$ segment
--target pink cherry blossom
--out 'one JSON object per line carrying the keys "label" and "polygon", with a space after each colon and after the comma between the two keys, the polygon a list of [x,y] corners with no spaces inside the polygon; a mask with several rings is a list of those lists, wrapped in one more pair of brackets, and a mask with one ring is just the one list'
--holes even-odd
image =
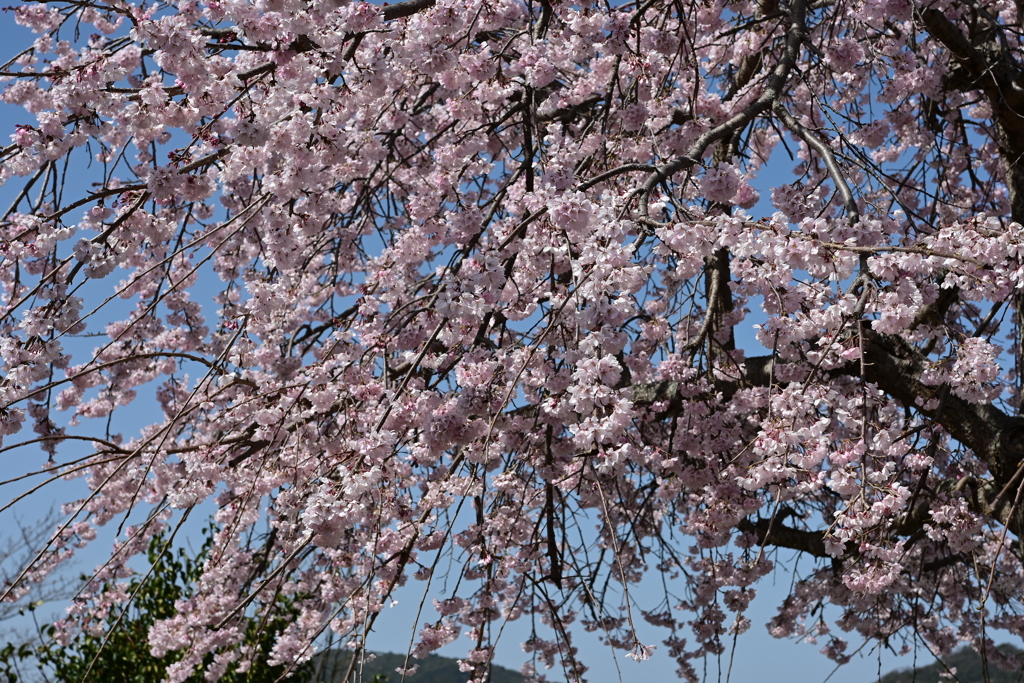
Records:
{"label": "pink cherry blossom", "polygon": [[[1021,402],[1024,246],[1019,7],[1006,3],[921,5],[899,0],[572,3],[511,0],[407,0],[399,3],[195,0],[152,6],[125,0],[45,3],[25,1],[13,19],[36,34],[0,70],[0,98],[16,112],[0,155],[0,183],[10,208],[0,223],[0,432],[17,473],[76,480],[53,538],[3,595],[14,601],[110,528],[121,530],[108,557],[54,628],[59,643],[100,630],[154,534],[177,527],[188,510],[212,511],[215,539],[195,587],[147,636],[152,653],[175,655],[167,680],[245,672],[254,660],[241,615],[271,618],[282,600],[296,610],[268,658],[289,667],[309,659],[329,637],[357,654],[375,646],[375,621],[401,586],[445,591],[409,626],[414,658],[458,642],[467,679],[484,681],[505,621],[532,623],[523,671],[559,665],[571,681],[587,678],[574,638],[583,628],[635,661],[669,656],[688,680],[750,627],[806,640],[841,664],[866,640],[949,652],[962,640],[991,655],[986,628],[1024,636]],[[801,553],[801,573],[768,625],[751,622],[758,582],[775,570],[776,547]],[[653,597],[638,585],[658,572],[670,591]]]}

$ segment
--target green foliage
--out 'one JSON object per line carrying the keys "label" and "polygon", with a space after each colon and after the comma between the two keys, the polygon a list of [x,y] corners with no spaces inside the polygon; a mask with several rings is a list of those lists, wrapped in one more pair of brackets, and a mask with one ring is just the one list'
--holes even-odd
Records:
{"label": "green foliage", "polygon": [[[148,559],[154,569],[148,576],[140,575],[131,580],[127,588],[127,596],[135,595],[123,616],[121,608],[111,609],[100,629],[81,630],[69,645],[63,646],[54,639],[55,628],[51,625],[44,627],[40,646],[7,644],[0,652],[0,679],[10,683],[18,683],[18,662],[35,665],[44,678],[65,683],[96,681],[103,683],[156,683],[164,679],[167,667],[182,657],[182,653],[172,652],[161,658],[151,656],[148,636],[150,629],[157,621],[175,616],[175,601],[190,598],[193,585],[197,584],[212,541],[212,528],[203,546],[195,557],[190,557],[184,549],[163,552],[167,540],[161,536],[154,537],[148,548]],[[280,680],[286,667],[267,665],[269,654],[279,633],[283,631],[296,612],[288,601],[278,600],[270,619],[250,618],[247,625],[245,642],[259,653],[246,673],[238,673],[234,664],[218,680],[224,683],[270,683]],[[205,683],[204,671],[213,661],[212,653],[189,679],[187,683]],[[310,664],[296,669],[286,680],[305,681],[309,676]],[[105,592],[113,586],[103,586]]]}
{"label": "green foliage", "polygon": [[[988,677],[985,676],[985,669],[980,655],[969,647],[964,647],[944,658],[945,666],[938,662],[914,669],[907,669],[891,672],[880,679],[880,683],[938,683],[947,681],[965,683],[1024,683],[1024,672],[1017,671],[1013,672],[1001,670],[990,663],[987,668]],[[940,675],[955,667],[957,678],[941,679]],[[1000,645],[999,649],[1005,652],[1020,652],[1020,650],[1010,645]]]}
{"label": "green foliage", "polygon": [[18,673],[17,663],[32,657],[33,651],[30,645],[26,644],[16,645],[12,643],[8,643],[2,648],[0,648],[0,675],[9,683],[17,683],[20,679]]}

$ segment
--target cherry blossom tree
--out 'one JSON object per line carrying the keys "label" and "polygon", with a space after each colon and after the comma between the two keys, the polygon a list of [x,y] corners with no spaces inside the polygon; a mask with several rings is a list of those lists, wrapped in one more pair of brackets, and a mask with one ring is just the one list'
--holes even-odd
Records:
{"label": "cherry blossom tree", "polygon": [[[45,545],[51,531],[61,517],[54,508],[30,523],[12,514],[4,520],[12,525],[0,540],[0,584],[10,585],[19,573],[37,557],[40,549]],[[49,603],[59,603],[73,595],[73,582],[68,576],[55,574],[47,577],[46,583],[32,584],[30,590],[22,592],[20,600],[0,603],[0,625],[5,626],[29,610],[34,610]],[[15,630],[0,629],[0,640],[10,638],[19,639]],[[63,565],[62,570],[70,569],[70,563]]]}
{"label": "cherry blossom tree", "polygon": [[[12,201],[0,227],[2,450],[31,465],[37,492],[56,479],[80,477],[88,488],[38,559],[5,590],[14,599],[112,523],[125,527],[94,585],[126,580],[129,560],[198,505],[216,505],[217,534],[193,591],[148,632],[153,657],[178,652],[168,680],[183,681],[204,661],[237,662],[247,622],[285,598],[299,614],[277,638],[268,665],[303,663],[328,632],[358,653],[398,586],[447,579],[450,597],[424,608],[412,653],[419,657],[467,634],[466,675],[482,682],[505,622],[531,620],[527,674],[557,663],[570,681],[587,679],[572,634],[586,628],[637,660],[667,655],[694,681],[693,659],[717,653],[752,624],[744,612],[782,550],[800,552],[806,568],[768,626],[773,636],[815,639],[841,664],[851,638],[947,653],[964,641],[993,657],[991,629],[1023,635],[1024,421],[1020,414],[1024,264],[1024,4],[999,0],[648,0],[618,4],[548,0],[411,0],[382,6],[344,0],[192,0],[147,4],[126,0],[51,0],[18,4],[13,17],[38,36],[2,68],[3,100],[26,111],[1,154],[0,180]],[[75,608],[100,614],[122,607],[110,591],[85,591]],[[672,591],[650,602],[635,589],[646,574],[663,574]],[[58,637],[75,638],[71,620],[56,624]]]}
{"label": "cherry blossom tree", "polygon": [[[56,627],[48,624],[24,644],[9,643],[0,650],[0,678],[7,683],[98,680],[114,683],[150,683],[162,680],[168,666],[185,653],[170,650],[158,659],[143,646],[154,623],[174,616],[176,605],[194,589],[210,544],[204,545],[192,556],[182,548],[173,549],[165,536],[157,535],[151,541],[147,551],[149,570],[127,582],[113,581],[99,588],[111,604],[124,604],[127,609],[108,609],[101,613],[85,609],[71,609],[75,623],[75,637],[60,642],[50,636]],[[258,615],[246,625],[241,658],[229,657],[227,653],[208,654],[205,662],[186,681],[196,683],[211,679],[227,683],[271,683],[284,680],[313,683],[313,662],[297,667],[289,662],[268,668],[266,654],[274,644],[276,635],[287,626],[292,614],[286,599],[282,599],[265,622],[266,614]],[[293,671],[287,680],[282,674],[286,667]],[[89,601],[82,599],[78,604],[85,605]]]}

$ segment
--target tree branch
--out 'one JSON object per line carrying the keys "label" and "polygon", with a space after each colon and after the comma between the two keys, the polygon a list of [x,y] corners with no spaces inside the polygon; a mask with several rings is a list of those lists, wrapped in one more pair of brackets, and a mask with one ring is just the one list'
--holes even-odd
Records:
{"label": "tree branch", "polygon": [[764,90],[756,100],[725,122],[702,134],[691,146],[686,154],[662,166],[647,179],[641,189],[640,214],[645,221],[649,216],[649,197],[658,184],[678,172],[689,168],[698,163],[710,145],[742,129],[771,106],[781,96],[786,83],[799,55],[801,45],[804,41],[807,5],[806,0],[794,0],[791,7],[789,26],[783,55],[772,74]]}
{"label": "tree branch", "polygon": [[383,10],[383,20],[389,21],[410,16],[435,6],[435,0],[405,0],[405,1],[390,5],[385,4]]}
{"label": "tree branch", "polygon": [[755,535],[759,545],[772,545],[796,550],[808,553],[816,557],[829,557],[825,547],[823,531],[805,531],[786,526],[776,520],[774,524],[768,519],[759,519],[755,522],[743,518],[735,527],[741,532]]}
{"label": "tree branch", "polygon": [[856,201],[831,148],[805,127],[794,117],[777,101],[773,106],[773,110],[785,126],[819,154],[822,158],[834,183],[843,200],[844,208],[851,222],[856,224],[859,220],[859,212]]}

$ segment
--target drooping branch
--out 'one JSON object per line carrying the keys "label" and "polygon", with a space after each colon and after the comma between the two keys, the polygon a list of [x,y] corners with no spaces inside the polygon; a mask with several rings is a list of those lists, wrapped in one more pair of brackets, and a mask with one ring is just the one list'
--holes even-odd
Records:
{"label": "drooping branch", "polygon": [[771,107],[783,93],[790,74],[797,61],[806,31],[807,0],[793,0],[790,9],[790,22],[782,55],[772,74],[759,97],[729,119],[700,135],[690,146],[685,154],[662,166],[645,181],[641,188],[639,209],[642,220],[649,220],[649,204],[651,194],[660,183],[677,173],[690,168],[697,164],[711,145],[730,136],[743,129],[758,116]]}
{"label": "drooping branch", "polygon": [[843,172],[839,166],[831,149],[826,143],[819,139],[786,110],[780,102],[776,101],[773,106],[773,111],[788,128],[823,158],[829,173],[843,201],[844,208],[851,223],[857,223],[859,219],[859,212],[856,201]]}

